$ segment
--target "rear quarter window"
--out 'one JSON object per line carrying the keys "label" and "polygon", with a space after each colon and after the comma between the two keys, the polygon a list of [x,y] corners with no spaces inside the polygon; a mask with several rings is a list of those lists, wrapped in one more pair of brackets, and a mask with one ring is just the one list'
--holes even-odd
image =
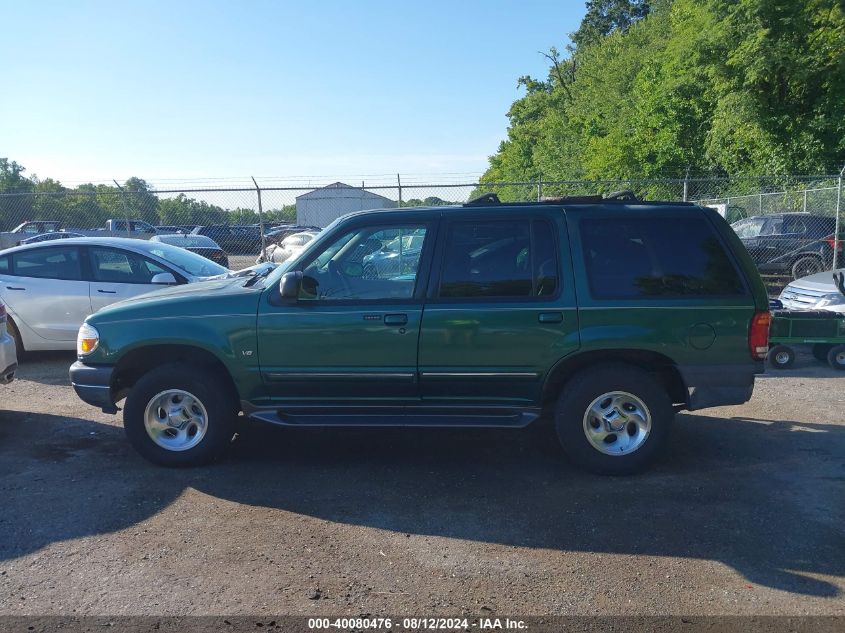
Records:
{"label": "rear quarter window", "polygon": [[584,261],[591,294],[596,299],[633,299],[716,296],[737,296],[746,294],[745,288],[734,264],[712,225],[702,216],[676,216],[678,217],[582,218],[579,223]]}

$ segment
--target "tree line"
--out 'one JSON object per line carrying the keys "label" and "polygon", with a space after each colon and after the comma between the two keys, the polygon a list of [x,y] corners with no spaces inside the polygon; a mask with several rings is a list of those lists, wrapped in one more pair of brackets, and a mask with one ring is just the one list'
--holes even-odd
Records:
{"label": "tree line", "polygon": [[[548,180],[602,180],[697,175],[722,177],[838,173],[845,161],[845,10],[839,0],[590,0],[584,18],[565,52],[553,48],[544,54],[550,64],[547,78],[523,76],[517,82],[526,92],[510,106],[507,136],[489,162],[482,183]],[[497,189],[501,196],[513,199],[525,192]]]}
{"label": "tree line", "polygon": [[[171,197],[158,197],[144,179],[131,177],[122,184],[122,190],[116,186],[85,184],[70,188],[51,178],[25,177],[25,167],[7,158],[0,158],[0,194],[25,194],[19,195],[0,196],[0,230],[9,230],[26,220],[60,220],[69,228],[96,228],[104,226],[108,219],[129,217],[158,225],[252,224],[259,222],[258,212],[250,208],[228,209],[181,194]],[[264,210],[264,222],[294,222],[296,217],[295,205],[286,205],[280,208]]]}

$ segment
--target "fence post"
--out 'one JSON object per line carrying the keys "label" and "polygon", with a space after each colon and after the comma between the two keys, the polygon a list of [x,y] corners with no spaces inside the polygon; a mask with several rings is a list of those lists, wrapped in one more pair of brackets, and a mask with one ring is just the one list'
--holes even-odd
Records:
{"label": "fence post", "polygon": [[762,203],[763,193],[761,192],[758,196],[758,211],[762,216]]}
{"label": "fence post", "polygon": [[803,194],[803,212],[806,213],[807,211],[807,204],[808,194],[807,189],[805,184],[805,188]]}
{"label": "fence post", "polygon": [[538,180],[537,183],[537,202],[540,202],[542,199],[542,180]]}
{"label": "fence post", "polygon": [[262,259],[266,261],[266,240],[263,213],[261,190],[254,177],[251,177],[255,186],[257,194],[259,225],[261,237],[261,251]]}
{"label": "fence post", "polygon": [[837,183],[836,214],[834,237],[834,242],[833,265],[832,270],[836,270],[838,261],[838,252],[840,244],[839,229],[840,231],[841,196],[843,173],[845,173],[845,167],[844,165],[841,171],[840,171]]}
{"label": "fence post", "polygon": [[688,167],[685,176],[683,183],[683,202],[688,202],[688,195],[689,179],[690,167]]}
{"label": "fence post", "polygon": [[131,238],[133,236],[131,234],[130,215],[128,207],[126,203],[125,195],[126,195],[124,188],[113,178],[113,181],[121,193],[121,199],[125,217],[127,237]]}
{"label": "fence post", "polygon": [[401,208],[402,206],[402,187],[401,182],[400,175],[401,174],[397,173],[398,195],[398,207]]}

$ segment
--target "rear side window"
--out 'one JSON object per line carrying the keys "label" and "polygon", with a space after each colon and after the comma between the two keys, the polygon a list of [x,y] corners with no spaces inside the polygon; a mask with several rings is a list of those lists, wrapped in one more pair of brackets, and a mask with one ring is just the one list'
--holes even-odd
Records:
{"label": "rear side window", "polygon": [[456,222],[449,226],[439,288],[440,298],[486,298],[549,297],[557,293],[559,283],[557,250],[552,224],[546,220],[521,219],[483,222]]}
{"label": "rear side window", "polygon": [[741,295],[745,293],[744,287],[734,266],[712,226],[703,217],[686,217],[616,218],[581,219],[580,224],[582,248],[592,297],[602,299],[633,299],[657,297],[722,296]]}
{"label": "rear side window", "polygon": [[15,252],[13,258],[14,275],[25,277],[57,279],[62,280],[81,280],[82,278],[79,249],[75,247],[47,247]]}
{"label": "rear side window", "polygon": [[9,257],[0,257],[0,274],[9,274],[10,270],[10,262]]}

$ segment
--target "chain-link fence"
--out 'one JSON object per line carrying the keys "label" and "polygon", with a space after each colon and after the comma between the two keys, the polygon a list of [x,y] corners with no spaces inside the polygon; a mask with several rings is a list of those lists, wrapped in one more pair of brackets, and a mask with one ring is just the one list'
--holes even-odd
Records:
{"label": "chain-link fence", "polygon": [[795,177],[650,179],[586,181],[545,181],[506,183],[452,182],[430,183],[399,177],[393,182],[383,181],[284,186],[270,186],[254,181],[229,187],[139,187],[143,181],[128,181],[123,185],[81,185],[74,189],[58,187],[53,191],[0,194],[0,250],[19,244],[73,236],[111,236],[170,241],[208,255],[204,249],[219,245],[230,268],[242,268],[265,258],[279,262],[292,255],[323,227],[347,213],[365,209],[461,204],[485,192],[496,193],[502,201],[535,201],[558,197],[605,194],[628,189],[640,198],[650,200],[687,200],[716,208],[733,225],[763,274],[782,281],[832,268],[841,254],[839,219],[841,180],[839,176]]}

